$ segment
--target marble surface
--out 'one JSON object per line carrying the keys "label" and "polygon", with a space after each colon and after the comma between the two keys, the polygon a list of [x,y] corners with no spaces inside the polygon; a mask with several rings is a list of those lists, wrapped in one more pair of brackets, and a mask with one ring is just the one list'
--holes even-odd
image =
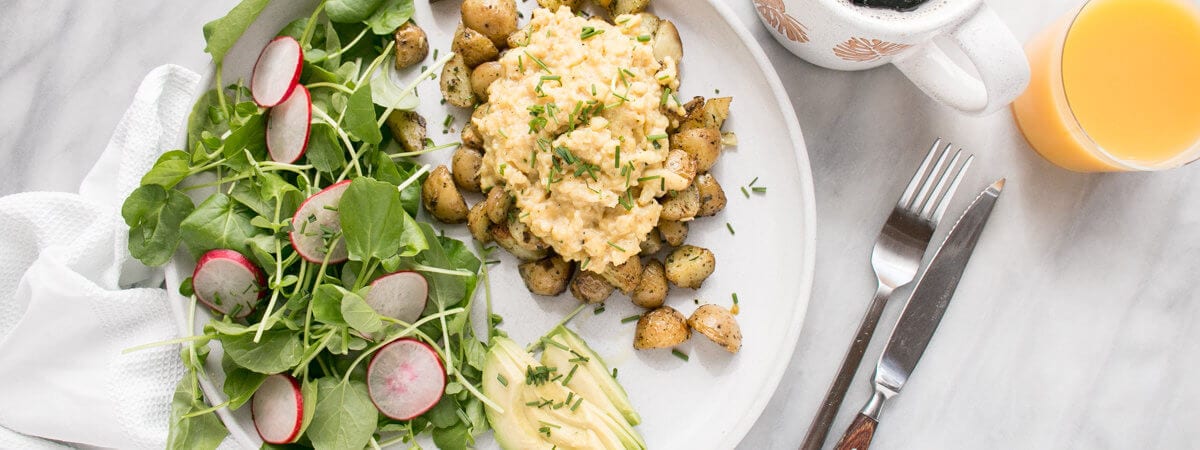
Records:
{"label": "marble surface", "polygon": [[[1029,149],[1006,111],[982,118],[964,117],[927,99],[892,67],[857,73],[834,72],[809,65],[784,52],[760,25],[748,0],[726,0],[761,43],[783,78],[804,130],[816,181],[818,236],[816,281],[807,319],[784,381],[741,447],[747,449],[796,449],[853,333],[874,287],[867,256],[887,212],[931,141],[940,135],[976,153],[978,160],[964,187],[975,190],[1002,176],[1008,185],[954,300],[919,369],[901,396],[889,404],[876,436],[875,448],[1200,448],[1200,363],[1193,339],[1200,331],[1200,300],[1191,267],[1200,256],[1200,211],[1189,201],[1200,193],[1199,166],[1155,174],[1077,175],[1050,166]],[[143,75],[154,66],[173,62],[200,71],[208,64],[199,25],[228,9],[233,0],[202,2],[143,0],[102,1],[62,0],[52,2],[10,1],[0,21],[0,191],[0,195],[29,190],[74,191],[107,140]],[[1008,0],[988,2],[1023,41],[1079,0]],[[840,433],[868,394],[871,363],[862,367],[834,430]],[[885,339],[878,336],[866,359],[873,363]],[[883,323],[896,320],[900,304],[888,307]]]}

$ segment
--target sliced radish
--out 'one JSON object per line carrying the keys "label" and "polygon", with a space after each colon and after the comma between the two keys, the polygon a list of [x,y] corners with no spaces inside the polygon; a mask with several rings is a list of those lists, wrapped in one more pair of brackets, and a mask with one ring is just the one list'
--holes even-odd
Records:
{"label": "sliced radish", "polygon": [[266,135],[266,143],[271,159],[278,162],[291,163],[299,159],[305,152],[309,137],[312,114],[312,106],[310,92],[303,86],[298,86],[294,92],[283,102],[270,109],[268,116]]}
{"label": "sliced radish", "polygon": [[441,361],[434,350],[427,344],[411,338],[402,338],[389,343],[376,352],[367,368],[367,381],[370,398],[380,412],[394,420],[409,420],[424,413],[437,404],[443,394],[446,382],[446,373]]}
{"label": "sliced radish", "polygon": [[[325,235],[330,232],[339,232],[341,228],[337,207],[343,194],[350,184],[350,180],[344,180],[328,187],[310,197],[302,203],[293,217],[289,237],[293,247],[301,257],[312,263],[321,264],[326,256],[326,248]],[[329,263],[343,263],[348,257],[345,240],[339,237],[333,246],[329,256]]]}
{"label": "sliced radish", "polygon": [[288,374],[276,374],[267,377],[253,396],[251,407],[252,418],[256,429],[263,441],[270,444],[285,444],[293,442],[297,439],[302,426],[304,414],[304,404],[300,383]]}
{"label": "sliced radish", "polygon": [[289,36],[280,36],[269,42],[261,52],[252,72],[251,81],[251,93],[256,103],[263,107],[272,107],[287,99],[297,84],[301,71],[303,60],[303,51],[299,43],[293,38]]}
{"label": "sliced radish", "polygon": [[192,279],[193,289],[197,299],[212,309],[222,314],[232,314],[239,318],[249,315],[266,292],[266,279],[264,273],[246,257],[237,251],[225,249],[216,249],[207,252],[200,258],[194,270]]}
{"label": "sliced radish", "polygon": [[419,319],[425,308],[428,295],[428,283],[424,276],[416,272],[408,271],[403,271],[382,276],[371,283],[370,288],[365,298],[368,305],[381,315],[394,318],[407,323],[412,323]]}

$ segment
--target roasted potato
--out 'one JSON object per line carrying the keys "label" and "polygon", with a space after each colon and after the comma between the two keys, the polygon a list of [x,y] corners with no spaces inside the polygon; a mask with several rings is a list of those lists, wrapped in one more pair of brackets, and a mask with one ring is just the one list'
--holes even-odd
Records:
{"label": "roasted potato", "polygon": [[471,89],[470,71],[461,54],[455,54],[443,67],[440,79],[440,87],[444,98],[449,104],[460,107],[472,107],[475,103],[476,99]]}
{"label": "roasted potato", "polygon": [[570,290],[573,296],[581,301],[588,303],[599,303],[604,301],[610,296],[614,289],[614,287],[606,281],[597,273],[585,270],[578,270],[570,285]]}
{"label": "roasted potato", "polygon": [[598,6],[605,9],[610,9],[611,7],[614,2],[614,0],[593,0],[593,4],[594,3]]}
{"label": "roasted potato", "polygon": [[486,201],[479,201],[470,210],[467,217],[467,227],[474,239],[484,243],[491,242],[492,238],[490,230],[492,224],[490,220],[487,216],[486,205]]}
{"label": "roasted potato", "polygon": [[395,30],[394,35],[395,46],[394,55],[395,55],[394,62],[396,69],[403,69],[409,67],[418,63],[425,59],[429,52],[429,45],[427,36],[423,29],[410,21]]}
{"label": "roasted potato", "polygon": [[701,172],[707,172],[714,166],[720,154],[722,147],[722,136],[720,130],[713,128],[691,128],[676,133],[670,137],[670,146],[672,150],[681,150],[692,156],[696,162],[696,171]]}
{"label": "roasted potato", "polygon": [[616,0],[609,2],[608,8],[613,17],[624,14],[634,14],[639,13],[645,10],[649,4],[651,0]]}
{"label": "roasted potato", "polygon": [[660,217],[662,219],[678,221],[693,219],[699,211],[700,203],[698,188],[693,184],[681,191],[674,191],[659,199],[663,208]]}
{"label": "roasted potato", "polygon": [[705,304],[696,309],[688,319],[687,323],[690,327],[724,348],[731,353],[736,353],[740,350],[742,337],[740,328],[733,314],[728,310],[721,306],[713,304]]}
{"label": "roasted potato", "polygon": [[614,267],[609,265],[600,275],[609,283],[626,294],[632,292],[638,285],[642,271],[642,265],[639,257],[636,256],[628,258],[625,263]]}
{"label": "roasted potato", "polygon": [[666,278],[676,286],[695,289],[700,287],[705,279],[715,271],[715,257],[710,250],[700,247],[689,245],[685,245],[676,249],[666,258],[665,265]]}
{"label": "roasted potato", "polygon": [[468,211],[465,201],[455,185],[449,171],[445,165],[441,165],[432,171],[422,185],[422,197],[425,208],[435,218],[444,223],[460,223],[466,220]]}
{"label": "roasted potato", "polygon": [[729,114],[732,97],[722,97],[709,99],[704,102],[702,107],[693,109],[687,109],[688,114],[684,121],[680,124],[679,131],[682,131],[694,128],[711,128],[719,130],[723,125]]}
{"label": "roasted potato", "polygon": [[460,146],[455,152],[452,157],[451,166],[451,170],[455,184],[461,189],[472,192],[480,192],[480,176],[479,171],[482,164],[482,153],[477,149],[465,146]]}
{"label": "roasted potato", "polygon": [[479,32],[490,39],[497,48],[504,46],[507,37],[518,29],[518,12],[515,0],[464,0],[461,6],[462,21],[467,27]]}
{"label": "roasted potato", "polygon": [[646,308],[656,308],[663,305],[669,289],[668,283],[665,277],[665,270],[663,264],[655,258],[646,263],[641,275],[637,286],[630,295],[631,300],[635,305]]}
{"label": "roasted potato", "polygon": [[665,61],[668,57],[677,63],[680,62],[683,56],[683,46],[677,29],[671,21],[662,19],[655,31],[653,38],[653,54],[658,61]]}
{"label": "roasted potato", "polygon": [[641,20],[639,24],[639,36],[650,36],[652,37],[659,26],[661,19],[652,13],[646,12],[642,12],[638,14]]}
{"label": "roasted potato", "polygon": [[646,239],[641,242],[640,247],[640,255],[653,255],[659,252],[663,245],[662,235],[656,227],[648,233]]}
{"label": "roasted potato", "polygon": [[523,28],[515,31],[506,38],[507,47],[510,49],[522,47],[528,45],[530,37],[529,31],[525,28]]}
{"label": "roasted potato", "polygon": [[532,234],[524,224],[518,220],[493,224],[491,228],[492,238],[497,244],[519,259],[526,261],[532,261],[544,258],[549,254],[549,245],[536,236]]}
{"label": "roasted potato", "polygon": [[565,6],[573,10],[577,10],[580,2],[580,0],[537,0],[537,2],[540,7],[549,9],[552,11],[557,11],[560,7]]}
{"label": "roasted potato", "polygon": [[678,177],[667,178],[665,185],[668,190],[679,190],[683,189],[692,182],[697,172],[697,164],[695,158],[683,150],[671,150],[668,154],[667,160],[665,164],[666,169]]}
{"label": "roasted potato", "polygon": [[403,150],[407,152],[421,151],[425,148],[427,129],[425,118],[415,111],[401,110],[394,110],[385,121],[393,137],[400,145]]}
{"label": "roasted potato", "polygon": [[463,127],[460,136],[463,146],[479,149],[483,148],[483,142],[482,137],[479,133],[473,122],[469,121]]}
{"label": "roasted potato", "polygon": [[688,222],[669,220],[660,220],[657,227],[665,242],[670,245],[676,247],[683,245],[688,235],[689,227]]}
{"label": "roasted potato", "polygon": [[499,52],[495,44],[483,34],[479,32],[466,27],[460,24],[453,37],[451,50],[463,56],[464,62],[468,67],[475,67],[485,62],[497,60]]}
{"label": "roasted potato", "polygon": [[501,77],[503,73],[503,69],[499,62],[495,61],[489,61],[476,66],[473,70],[471,76],[472,89],[477,98],[484,102],[488,101],[488,88],[493,82]]}
{"label": "roasted potato", "polygon": [[527,288],[534,294],[548,296],[555,296],[565,291],[571,279],[572,269],[571,264],[558,255],[551,255],[540,260],[524,262],[519,265],[519,272]]}
{"label": "roasted potato", "polygon": [[697,176],[693,182],[697,189],[699,195],[700,207],[697,213],[697,217],[711,216],[724,209],[727,203],[727,198],[722,188],[715,178],[711,173],[704,173]]}
{"label": "roasted potato", "polygon": [[686,341],[690,336],[690,330],[687,325],[686,318],[678,311],[668,306],[662,306],[641,316],[637,323],[634,340],[635,349],[644,349],[672,347]]}
{"label": "roasted potato", "polygon": [[513,202],[512,197],[501,188],[497,186],[487,192],[486,203],[485,207],[487,211],[488,218],[494,223],[504,223],[508,218],[508,214]]}

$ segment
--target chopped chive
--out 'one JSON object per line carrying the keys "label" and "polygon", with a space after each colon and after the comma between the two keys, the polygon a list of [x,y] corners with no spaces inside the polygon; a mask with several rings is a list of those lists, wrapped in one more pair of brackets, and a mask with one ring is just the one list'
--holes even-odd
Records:
{"label": "chopped chive", "polygon": [[596,307],[593,311],[594,315],[598,315],[604,312],[605,311],[605,307],[603,303],[602,303]]}
{"label": "chopped chive", "polygon": [[540,402],[538,401],[531,401],[524,404],[527,406],[538,406]]}
{"label": "chopped chive", "polygon": [[612,376],[615,380],[617,378],[618,374],[618,370],[615,366],[612,370]]}
{"label": "chopped chive", "polygon": [[642,42],[647,42],[651,40],[652,36],[647,34],[648,35],[641,35],[637,37],[637,41]]}
{"label": "chopped chive", "polygon": [[570,410],[574,411],[579,407],[583,400],[583,398],[581,395],[571,407]]}
{"label": "chopped chive", "polygon": [[670,97],[672,90],[670,87],[666,87],[663,92],[660,99],[660,106],[664,106],[668,103],[667,102]]}
{"label": "chopped chive", "polygon": [[641,177],[636,180],[640,183],[647,181],[649,181],[662,178],[662,176],[658,175],[652,175],[654,176]]}
{"label": "chopped chive", "polygon": [[749,193],[745,187],[741,187],[740,189],[746,198],[750,198],[750,197]]}
{"label": "chopped chive", "polygon": [[580,271],[581,270],[587,269],[586,268],[590,262],[590,258],[585,258],[585,260],[581,263],[580,267]]}
{"label": "chopped chive", "polygon": [[728,222],[726,222],[726,226],[731,235],[736,235],[736,233],[734,229],[730,223]]}
{"label": "chopped chive", "polygon": [[651,141],[656,141],[665,139],[669,138],[667,134],[656,134],[648,136],[647,135],[647,139]]}
{"label": "chopped chive", "polygon": [[567,397],[566,398],[563,403],[566,404],[571,404],[572,401],[574,397],[574,392],[572,391],[573,392],[569,392]]}
{"label": "chopped chive", "polygon": [[620,168],[620,145],[617,145],[615,149],[615,157],[614,168]]}
{"label": "chopped chive", "polygon": [[749,184],[748,186],[753,187],[758,180],[758,177],[755,177]]}
{"label": "chopped chive", "polygon": [[686,362],[689,361],[689,356],[686,354],[682,352],[677,349],[672,349],[672,354]]}
{"label": "chopped chive", "polygon": [[539,58],[530,54],[526,50],[525,55],[530,57],[535,63],[548,73],[551,73],[547,65]]}
{"label": "chopped chive", "polygon": [[620,71],[624,74],[632,78],[635,78],[635,75],[629,70],[625,68],[621,68]]}
{"label": "chopped chive", "polygon": [[594,82],[590,87],[591,94],[593,97],[597,95],[597,91]]}
{"label": "chopped chive", "polygon": [[444,120],[443,122],[443,126],[445,127],[449,127],[454,121],[455,117],[452,115],[447,115]]}
{"label": "chopped chive", "polygon": [[641,317],[640,313],[639,315],[634,315],[626,317],[622,319],[621,318],[621,323],[627,323],[639,320]]}
{"label": "chopped chive", "polygon": [[610,241],[607,241],[607,244],[612,247],[618,250],[619,251],[624,252],[627,251],[616,244]]}
{"label": "chopped chive", "polygon": [[565,387],[570,381],[573,377],[574,374],[578,368],[578,364],[574,364],[568,373],[561,383]]}
{"label": "chopped chive", "polygon": [[524,72],[523,60],[522,56],[518,55],[517,60],[518,69],[520,72]]}
{"label": "chopped chive", "polygon": [[[629,100],[628,98],[620,94],[615,93],[617,92],[612,92],[611,94],[616,97],[620,99],[624,102],[628,102]],[[610,106],[606,106],[607,109]]]}
{"label": "chopped chive", "polygon": [[561,83],[561,76],[559,75],[544,75],[539,78],[544,81],[560,81],[560,85]]}
{"label": "chopped chive", "polygon": [[720,89],[715,89],[714,92],[716,94],[720,94]]}
{"label": "chopped chive", "polygon": [[508,386],[508,382],[504,376],[500,374],[497,374],[497,379],[502,385],[507,387]]}
{"label": "chopped chive", "polygon": [[588,26],[583,28],[580,36],[581,40],[585,40],[602,33],[605,31],[602,29],[597,29],[593,27]]}
{"label": "chopped chive", "polygon": [[766,193],[768,188],[759,186],[760,187],[754,187],[753,186],[752,191],[756,193]]}
{"label": "chopped chive", "polygon": [[732,300],[734,304],[734,305],[738,305],[739,301],[738,296],[736,292],[735,292],[731,294]]}

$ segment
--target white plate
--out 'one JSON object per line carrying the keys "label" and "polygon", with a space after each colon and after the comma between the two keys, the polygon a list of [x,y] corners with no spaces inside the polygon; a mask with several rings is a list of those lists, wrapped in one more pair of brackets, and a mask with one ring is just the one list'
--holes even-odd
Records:
{"label": "white plate", "polygon": [[[714,217],[700,219],[692,225],[688,242],[711,249],[717,257],[716,271],[700,290],[673,289],[667,303],[687,315],[696,307],[693,299],[730,306],[732,293],[737,292],[742,310],[738,318],[744,335],[742,352],[732,356],[698,334],[679,348],[691,356],[686,363],[665,350],[635,351],[631,346],[634,323],[621,324],[622,318],[643,312],[618,293],[609,300],[605,312],[597,316],[588,307],[570,324],[614,367],[644,421],[638,428],[651,449],[734,448],[758,417],[772,395],[792,355],[809,300],[815,252],[815,209],[812,179],[803,138],[788,97],[764,53],[729,8],[717,0],[654,0],[651,11],[676,23],[684,43],[682,99],[694,96],[734,96],[727,129],[737,133],[740,146],[725,152],[712,172],[724,186],[729,202],[726,209]],[[495,310],[505,318],[502,328],[520,344],[534,340],[579,304],[568,293],[557,298],[534,297],[523,285],[516,271],[517,261],[505,253],[491,271]],[[259,50],[281,26],[311,11],[312,2],[273,2],[225,60],[224,80],[245,79]],[[429,34],[431,47],[445,53],[459,18],[459,1],[418,2],[416,20]],[[456,115],[456,126],[466,122],[469,112],[440,106],[438,84],[435,80],[420,86],[421,112],[429,121],[430,137],[439,143],[459,140],[457,131],[443,135],[441,123],[447,112]],[[245,407],[234,413],[219,411],[235,438],[246,446],[257,448],[260,442]],[[168,286],[175,286],[190,274],[193,262],[183,254],[168,269]],[[755,178],[769,191],[746,198],[739,189]],[[449,163],[450,151],[422,156],[421,162],[436,164]],[[173,302],[182,329],[186,330],[186,300],[180,297]],[[218,386],[206,384],[204,390],[214,404],[225,400]],[[440,226],[457,239],[470,240],[464,226]],[[219,349],[214,349],[209,371],[220,383]],[[536,2],[517,2],[527,15]],[[196,329],[208,320],[205,311],[199,311]],[[495,447],[490,438],[483,439],[481,448]],[[727,231],[726,222],[736,230],[736,236]]]}

